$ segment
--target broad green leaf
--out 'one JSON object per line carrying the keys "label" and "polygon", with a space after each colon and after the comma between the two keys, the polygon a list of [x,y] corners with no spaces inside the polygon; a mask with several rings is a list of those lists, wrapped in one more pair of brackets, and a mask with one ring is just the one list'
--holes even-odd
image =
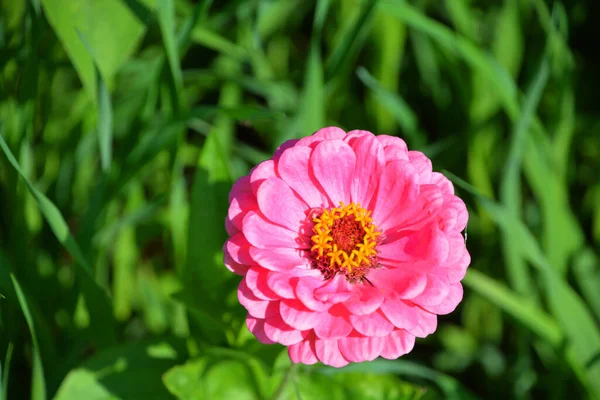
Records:
{"label": "broad green leaf", "polygon": [[155,399],[169,398],[169,394],[161,380],[161,376],[171,368],[181,362],[186,356],[184,341],[169,338],[146,341],[139,341],[105,349],[97,353],[69,373],[58,388],[59,400],[87,399],[86,395],[104,399]]}
{"label": "broad green leaf", "polygon": [[83,84],[91,98],[96,98],[96,90],[94,68],[92,59],[77,35],[77,29],[86,37],[96,54],[99,68],[109,87],[115,74],[123,63],[134,51],[145,30],[145,25],[140,21],[136,17],[123,1],[117,0],[74,0],[66,2],[59,0],[42,0],[42,5],[47,19],[59,38],[76,69]]}
{"label": "broad green leaf", "polygon": [[44,373],[44,369],[39,349],[39,345],[34,322],[24,293],[16,278],[11,273],[11,277],[16,294],[30,331],[33,345],[33,366],[31,388],[31,400],[44,400],[47,398],[46,389],[46,382]]}
{"label": "broad green leaf", "polygon": [[53,232],[59,241],[73,257],[76,261],[77,271],[82,293],[86,299],[86,303],[93,317],[90,332],[99,345],[105,345],[113,343],[115,339],[114,321],[110,300],[106,291],[98,285],[92,273],[91,267],[70,233],[66,221],[54,204],[25,177],[18,163],[5,141],[1,133],[2,129],[0,124],[0,146],[11,164],[22,177],[28,188],[35,198],[41,211]]}

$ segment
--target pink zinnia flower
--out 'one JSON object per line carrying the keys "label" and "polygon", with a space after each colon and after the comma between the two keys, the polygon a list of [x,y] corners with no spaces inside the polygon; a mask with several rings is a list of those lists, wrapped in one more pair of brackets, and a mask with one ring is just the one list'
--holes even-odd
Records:
{"label": "pink zinnia flower", "polygon": [[430,160],[420,152],[407,150],[405,142],[399,138],[362,131],[345,132],[335,126],[320,130],[310,137],[286,142],[277,150],[272,159],[262,162],[234,184],[229,197],[230,205],[226,226],[230,237],[224,245],[225,266],[235,273],[244,276],[238,288],[238,300],[248,310],[247,327],[264,344],[278,343],[286,345],[292,362],[310,364],[318,362],[337,367],[382,357],[394,359],[412,350],[416,337],[424,337],[434,332],[437,326],[437,315],[451,313],[462,299],[463,291],[461,284],[470,260],[461,232],[466,226],[468,215],[464,202],[454,195],[453,184],[441,174],[433,172]]}

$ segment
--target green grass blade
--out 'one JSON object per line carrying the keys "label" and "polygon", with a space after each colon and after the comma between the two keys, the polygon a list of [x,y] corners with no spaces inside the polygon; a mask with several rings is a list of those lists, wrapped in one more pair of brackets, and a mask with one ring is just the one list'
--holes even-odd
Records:
{"label": "green grass blade", "polygon": [[182,72],[180,66],[177,42],[175,28],[175,8],[173,0],[158,0],[157,12],[158,16],[158,20],[167,58],[172,80],[172,86],[171,88],[175,113],[179,113],[179,108],[181,104],[181,99],[183,84]]}
{"label": "green grass blade", "polygon": [[546,294],[545,298],[552,313],[561,326],[565,333],[568,355],[577,365],[577,369],[585,372],[586,380],[585,384],[590,392],[600,397],[600,363],[593,361],[598,359],[600,352],[600,328],[583,300],[556,271],[547,260],[533,235],[521,220],[517,218],[504,207],[487,198],[480,196],[473,187],[461,179],[446,171],[446,175],[462,188],[475,194],[492,219],[504,233],[513,235],[521,245],[520,249],[524,257],[541,272],[543,287]]}
{"label": "green grass blade", "polygon": [[600,271],[598,268],[600,262],[598,257],[591,248],[586,248],[577,255],[573,262],[573,272],[576,281],[579,287],[583,297],[589,305],[591,310],[595,313],[597,321],[600,321],[600,289]]}
{"label": "green grass blade", "polygon": [[112,160],[113,115],[110,93],[100,70],[96,55],[94,51],[82,33],[78,31],[79,36],[90,56],[94,65],[97,92],[96,94],[97,116],[97,131],[99,142],[99,146],[101,158],[101,165],[104,172],[109,171]]}
{"label": "green grass blade", "polygon": [[328,82],[333,77],[337,75],[343,65],[347,64],[347,60],[353,54],[353,47],[369,22],[374,14],[375,8],[379,0],[367,0],[362,9],[355,22],[348,30],[343,37],[340,44],[336,46],[326,63],[325,74],[325,78]]}
{"label": "green grass blade", "polygon": [[[523,110],[519,119],[515,124],[512,135],[509,154],[506,161],[504,174],[500,186],[500,197],[507,210],[517,218],[520,218],[521,210],[521,181],[520,176],[522,156],[525,148],[525,140],[533,118],[549,75],[549,68],[547,60],[544,60],[532,85],[525,97],[523,104]],[[520,295],[532,295],[533,284],[525,263],[520,254],[520,244],[515,236],[507,231],[504,236],[505,245],[503,247],[507,267],[511,284]]]}
{"label": "green grass blade", "polygon": [[31,400],[46,400],[46,385],[43,365],[40,353],[34,322],[25,296],[20,285],[14,275],[10,274],[17,297],[30,331],[33,345],[33,366],[32,379]]}
{"label": "green grass blade", "polygon": [[85,258],[79,247],[70,233],[66,221],[54,204],[27,179],[5,141],[1,133],[2,129],[0,125],[0,146],[11,164],[19,174],[36,200],[37,204],[57,239],[75,259],[82,292],[86,299],[86,303],[92,316],[92,324],[90,332],[100,346],[110,344],[116,340],[114,326],[114,319],[112,315],[112,309],[107,292],[98,285],[94,278],[90,264]]}
{"label": "green grass blade", "polygon": [[553,347],[558,348],[563,344],[564,339],[564,335],[556,320],[539,308],[527,298],[519,295],[510,290],[509,288],[480,272],[471,268],[464,279],[464,284],[517,320],[522,325],[552,345]]}
{"label": "green grass blade", "polygon": [[4,400],[8,400],[8,386],[12,356],[14,348],[14,344],[12,342],[8,343],[6,355],[4,361],[4,368],[1,372],[0,399]]}

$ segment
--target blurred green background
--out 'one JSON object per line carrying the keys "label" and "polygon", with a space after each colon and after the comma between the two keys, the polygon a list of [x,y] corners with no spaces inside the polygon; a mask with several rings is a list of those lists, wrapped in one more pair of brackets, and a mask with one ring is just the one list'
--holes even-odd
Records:
{"label": "blurred green background", "polygon": [[[229,0],[0,0],[0,399],[272,399],[600,398],[600,276],[598,257],[600,238],[600,54],[597,43],[600,27],[593,22],[600,11],[596,1],[485,0]],[[447,171],[470,210],[467,244],[473,261],[465,281],[465,298],[454,313],[439,318],[439,329],[398,361],[377,360],[337,370],[320,365],[291,367],[284,347],[260,345],[246,330],[244,308],[236,302],[238,279],[221,264],[230,185],[285,140],[305,136],[328,124],[402,136],[411,148],[426,152],[437,171]]]}

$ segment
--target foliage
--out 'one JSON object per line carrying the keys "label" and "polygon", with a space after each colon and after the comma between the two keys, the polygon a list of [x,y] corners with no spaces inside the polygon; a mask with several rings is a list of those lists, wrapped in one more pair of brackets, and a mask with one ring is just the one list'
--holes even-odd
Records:
{"label": "foliage", "polygon": [[[600,398],[600,274],[597,250],[600,240],[600,125],[595,89],[598,85],[596,48],[587,43],[599,33],[591,18],[598,9],[593,1],[506,0],[495,2],[472,0],[315,0],[198,0],[0,0],[0,385],[0,398],[60,399],[212,398],[363,398],[368,399],[491,398]],[[287,139],[308,135],[326,125],[398,135],[433,159],[434,169],[447,171],[471,210],[467,241],[473,262],[465,281],[465,298],[455,313],[439,319],[439,330],[398,361],[377,360],[337,370],[320,366],[292,366],[282,346],[263,346],[248,333],[236,294],[237,278],[223,267],[221,247],[226,237],[224,222],[230,185]]]}

